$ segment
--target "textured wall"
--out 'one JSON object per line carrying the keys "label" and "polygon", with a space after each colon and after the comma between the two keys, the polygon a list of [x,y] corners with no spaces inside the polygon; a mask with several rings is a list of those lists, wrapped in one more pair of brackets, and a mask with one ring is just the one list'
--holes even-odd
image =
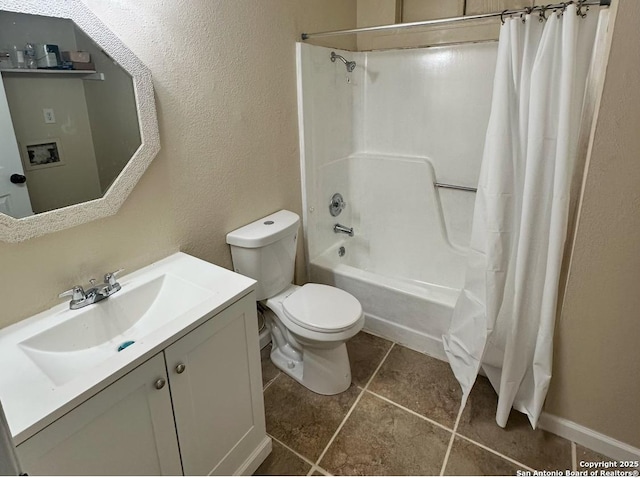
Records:
{"label": "textured wall", "polygon": [[640,63],[637,57],[637,46],[640,42],[640,1],[620,0],[611,51],[581,207],[563,309],[556,332],[554,371],[546,407],[546,411],[570,420],[634,446],[640,448],[640,380],[640,319],[640,295],[638,289],[640,282],[640,178],[640,136],[637,129],[640,124]]}
{"label": "textured wall", "polygon": [[401,21],[403,2],[395,0],[357,0],[357,27],[364,27],[378,25],[384,25],[394,23],[398,23]]}
{"label": "textured wall", "polygon": [[[160,1],[156,0],[108,2],[89,0],[85,3],[135,52],[154,74],[162,150],[116,216],[17,244],[0,244],[0,301],[3,305],[0,326],[8,325],[57,303],[57,292],[119,266],[131,271],[179,249],[228,268],[232,264],[225,238],[226,232],[281,208],[301,211],[296,95],[295,42],[301,32],[355,27],[356,0],[218,0]],[[298,260],[300,274],[304,264]]]}

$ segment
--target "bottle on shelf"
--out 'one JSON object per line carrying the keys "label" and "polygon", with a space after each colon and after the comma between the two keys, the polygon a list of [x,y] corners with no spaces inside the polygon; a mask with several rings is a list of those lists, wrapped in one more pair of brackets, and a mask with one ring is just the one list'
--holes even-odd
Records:
{"label": "bottle on shelf", "polygon": [[22,69],[26,68],[26,65],[24,52],[21,48],[14,44],[11,48],[11,53],[13,68]]}
{"label": "bottle on shelf", "polygon": [[34,44],[30,43],[26,43],[24,53],[25,60],[25,64],[26,68],[33,69],[37,69],[37,62],[35,48]]}

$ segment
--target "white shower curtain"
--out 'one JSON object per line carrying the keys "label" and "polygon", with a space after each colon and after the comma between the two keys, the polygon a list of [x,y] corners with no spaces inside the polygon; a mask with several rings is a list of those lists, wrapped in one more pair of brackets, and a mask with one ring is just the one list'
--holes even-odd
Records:
{"label": "white shower curtain", "polygon": [[527,414],[533,427],[537,425],[551,376],[553,339],[560,271],[567,230],[570,188],[573,175],[584,94],[598,22],[598,15],[592,11],[585,19],[578,16],[574,5],[569,5],[563,15],[549,11],[545,22],[540,22],[538,14],[506,19],[501,29],[491,111],[477,192],[465,284],[454,310],[451,326],[443,341],[452,368],[464,391],[463,407],[481,366],[499,395],[496,419],[499,426],[505,426],[512,407]]}

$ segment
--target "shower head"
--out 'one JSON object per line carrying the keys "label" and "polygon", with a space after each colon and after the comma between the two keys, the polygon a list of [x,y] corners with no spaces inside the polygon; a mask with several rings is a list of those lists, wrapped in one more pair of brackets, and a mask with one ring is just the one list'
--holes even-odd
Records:
{"label": "shower head", "polygon": [[330,58],[332,62],[335,62],[336,58],[341,60],[345,65],[348,72],[352,72],[355,68],[356,66],[356,62],[354,61],[349,61],[340,55],[336,54],[335,52],[331,52]]}

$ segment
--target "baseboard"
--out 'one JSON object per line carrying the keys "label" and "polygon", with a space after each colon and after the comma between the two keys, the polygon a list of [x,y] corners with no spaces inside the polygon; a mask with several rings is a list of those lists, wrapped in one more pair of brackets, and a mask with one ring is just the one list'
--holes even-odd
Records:
{"label": "baseboard", "polygon": [[236,471],[233,475],[249,476],[253,474],[272,451],[272,438],[266,435],[265,438],[261,441],[259,445],[241,466]]}
{"label": "baseboard", "polygon": [[448,362],[441,339],[438,339],[371,314],[365,313],[365,324],[363,330],[395,342],[414,350],[444,361]]}
{"label": "baseboard", "polygon": [[640,449],[634,447],[615,439],[566,419],[544,412],[543,411],[538,423],[539,427],[545,430],[567,439],[615,460],[636,460],[640,459]]}

